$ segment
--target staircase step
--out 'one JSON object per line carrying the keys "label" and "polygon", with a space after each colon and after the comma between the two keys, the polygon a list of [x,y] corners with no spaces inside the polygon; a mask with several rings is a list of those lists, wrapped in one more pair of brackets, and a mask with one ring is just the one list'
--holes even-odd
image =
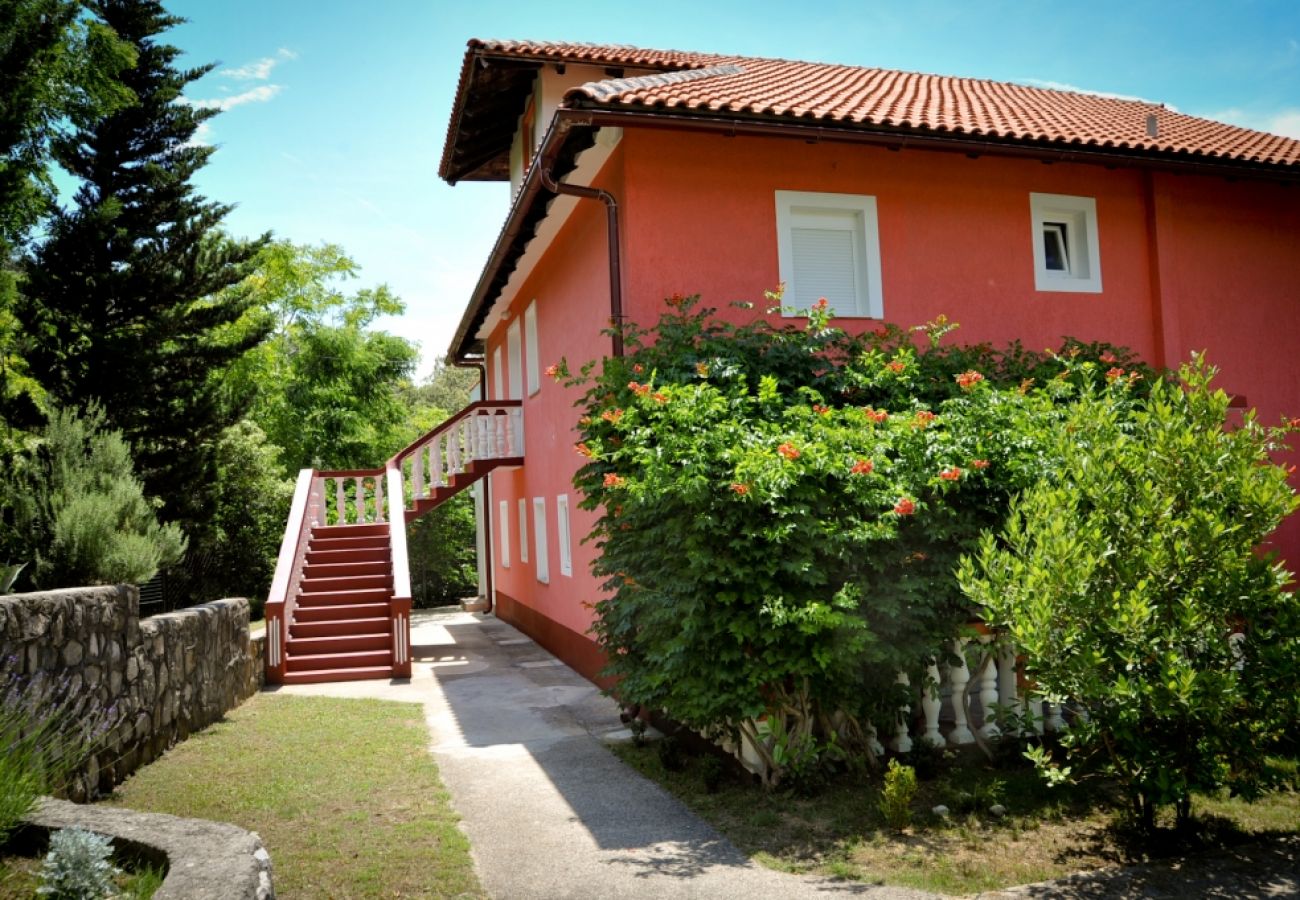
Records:
{"label": "staircase step", "polygon": [[288,671],[312,671],[379,666],[392,666],[392,653],[390,649],[344,652],[333,652],[295,656],[286,654],[285,658]]}
{"label": "staircase step", "polygon": [[336,669],[293,671],[285,672],[281,683],[290,684],[304,684],[392,678],[392,666],[374,666],[345,669]]}
{"label": "staircase step", "polygon": [[337,605],[350,605],[362,603],[387,603],[391,597],[391,590],[387,587],[351,590],[316,591],[300,593],[297,598],[298,609]]}
{"label": "staircase step", "polygon": [[374,536],[387,536],[389,531],[388,523],[368,523],[366,524],[350,524],[327,526],[316,526],[312,531],[313,538],[336,538]]}
{"label": "staircase step", "polygon": [[328,636],[306,637],[291,636],[287,643],[287,656],[291,658],[300,656],[377,651],[390,651],[392,644],[391,633],[386,633],[360,635],[352,634]]}
{"label": "staircase step", "polygon": [[343,562],[332,563],[308,561],[303,570],[303,577],[308,580],[337,577],[350,577],[376,575],[387,577],[390,572],[390,565],[387,559]]}
{"label": "staircase step", "polygon": [[368,536],[346,537],[320,538],[314,536],[309,540],[308,551],[350,550],[388,550],[388,537],[384,536]]}
{"label": "staircase step", "polygon": [[[332,619],[319,621],[296,621],[290,625],[290,639],[337,636],[379,634],[388,636],[391,632],[391,620],[385,616]],[[332,607],[338,609],[345,607]]]}
{"label": "staircase step", "polygon": [[307,565],[337,565],[354,563],[382,562],[386,564],[390,561],[389,549],[386,543],[383,547],[373,548],[322,550],[308,550],[305,557]]}
{"label": "staircase step", "polygon": [[301,604],[295,609],[292,626],[302,623],[336,622],[346,620],[365,620],[382,617],[386,620],[389,612],[388,602],[376,603],[330,604],[304,608]]}
{"label": "staircase step", "polygon": [[345,592],[375,589],[389,590],[391,583],[390,575],[386,572],[374,574],[338,577],[305,577],[300,585],[300,592],[304,595],[311,594]]}

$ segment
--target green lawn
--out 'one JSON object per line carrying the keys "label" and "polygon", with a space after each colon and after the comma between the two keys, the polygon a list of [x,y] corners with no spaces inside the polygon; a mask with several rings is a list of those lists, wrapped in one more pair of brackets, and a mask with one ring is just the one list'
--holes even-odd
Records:
{"label": "green lawn", "polygon": [[[626,762],[668,789],[757,861],[772,868],[960,895],[1053,879],[1070,873],[1151,859],[1116,827],[1117,796],[1096,786],[1048,789],[1029,768],[994,768],[975,756],[920,783],[911,826],[899,833],[889,828],[877,808],[881,780],[869,774],[847,775],[808,797],[785,792],[769,793],[746,779],[729,776],[713,794],[706,789],[704,759],[687,757],[681,770],[666,770],[655,745],[643,747],[623,746],[615,750]],[[1227,798],[1197,798],[1196,811],[1207,823],[1191,853],[1300,829],[1300,792],[1289,790],[1271,794],[1254,804]],[[941,819],[929,811],[940,802],[950,808],[949,818]],[[996,801],[1008,811],[1000,820],[986,813]],[[1169,852],[1189,852],[1184,845]]]}
{"label": "green lawn", "polygon": [[107,802],[129,808],[230,822],[259,833],[271,855],[277,896],[285,898],[483,897],[472,867],[468,846],[428,750],[429,736],[419,705],[377,701],[257,694],[222,721],[189,738],[124,782]]}

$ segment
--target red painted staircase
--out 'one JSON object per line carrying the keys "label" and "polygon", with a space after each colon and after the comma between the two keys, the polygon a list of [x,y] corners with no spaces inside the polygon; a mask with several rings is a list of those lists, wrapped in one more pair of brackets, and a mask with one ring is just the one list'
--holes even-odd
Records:
{"label": "red painted staircase", "polygon": [[441,504],[497,467],[523,465],[523,427],[519,400],[472,403],[375,470],[301,471],[266,607],[266,682],[290,684],[401,677],[411,675],[410,634],[411,595],[405,531],[406,523]]}

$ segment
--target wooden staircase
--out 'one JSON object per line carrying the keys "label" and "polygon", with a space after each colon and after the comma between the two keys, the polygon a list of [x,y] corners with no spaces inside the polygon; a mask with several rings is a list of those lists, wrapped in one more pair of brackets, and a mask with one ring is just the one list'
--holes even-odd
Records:
{"label": "wooden staircase", "polygon": [[390,677],[393,666],[393,638],[389,610],[393,587],[388,527],[381,524],[349,524],[313,527],[309,541],[296,607],[286,646],[287,669],[282,682],[292,684]]}
{"label": "wooden staircase", "polygon": [[493,401],[472,404],[387,461],[383,467],[371,470],[301,471],[266,607],[266,682],[296,684],[411,676],[410,629],[411,594],[405,532],[407,522],[433,509],[498,467],[523,465],[523,433],[520,401]]}

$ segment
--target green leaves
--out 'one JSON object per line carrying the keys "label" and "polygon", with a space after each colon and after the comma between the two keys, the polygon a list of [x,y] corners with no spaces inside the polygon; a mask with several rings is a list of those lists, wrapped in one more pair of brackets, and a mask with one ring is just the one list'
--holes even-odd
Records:
{"label": "green leaves", "polygon": [[[1003,624],[1026,656],[1029,673],[1045,692],[1071,698],[1092,714],[1089,727],[1072,736],[1072,750],[1084,757],[1106,748],[1105,770],[1127,784],[1141,807],[1177,802],[1182,811],[1189,791],[1251,781],[1270,748],[1299,713],[1295,692],[1278,686],[1300,667],[1300,604],[1282,585],[1285,577],[1258,549],[1298,501],[1270,454],[1284,444],[1286,429],[1263,429],[1249,415],[1239,428],[1228,424],[1228,397],[1210,386],[1215,371],[1197,357],[1178,372],[1181,384],[1162,379],[1151,384],[1149,397],[1135,397],[1119,380],[1080,395],[1046,450],[1053,467],[1016,499],[1000,536],[985,535],[977,552],[962,561],[958,579],[967,595],[983,606],[989,619]],[[1282,630],[1266,628],[1273,620],[1287,623]]]}

